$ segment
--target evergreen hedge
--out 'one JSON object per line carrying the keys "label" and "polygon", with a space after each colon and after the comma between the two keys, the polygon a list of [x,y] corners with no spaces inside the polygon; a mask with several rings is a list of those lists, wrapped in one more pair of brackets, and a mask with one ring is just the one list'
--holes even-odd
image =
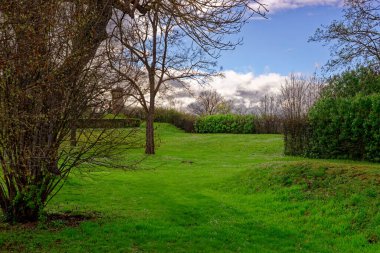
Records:
{"label": "evergreen hedge", "polygon": [[198,133],[225,133],[246,134],[255,133],[254,116],[250,115],[241,115],[225,114],[223,115],[213,115],[201,117],[196,120],[195,125],[195,131]]}
{"label": "evergreen hedge", "polygon": [[317,102],[311,110],[309,114],[309,122],[311,131],[306,150],[306,155],[310,157],[323,158],[337,158],[363,160],[380,162],[380,94],[375,94],[367,96],[359,95],[354,97],[336,98],[324,98]]}

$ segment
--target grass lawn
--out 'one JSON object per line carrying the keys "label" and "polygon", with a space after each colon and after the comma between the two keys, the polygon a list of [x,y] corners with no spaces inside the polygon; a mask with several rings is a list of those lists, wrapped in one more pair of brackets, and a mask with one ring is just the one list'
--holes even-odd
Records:
{"label": "grass lawn", "polygon": [[[380,252],[380,165],[347,161],[313,160],[282,156],[282,135],[267,135],[187,134],[167,124],[157,124],[157,130],[160,143],[156,155],[146,158],[133,170],[110,169],[100,168],[74,172],[62,190],[47,206],[47,213],[65,213],[90,215],[94,218],[75,225],[59,219],[49,222],[43,222],[36,226],[28,224],[13,226],[0,223],[0,252],[220,252]],[[143,149],[129,151],[117,162],[122,163],[143,153]]]}

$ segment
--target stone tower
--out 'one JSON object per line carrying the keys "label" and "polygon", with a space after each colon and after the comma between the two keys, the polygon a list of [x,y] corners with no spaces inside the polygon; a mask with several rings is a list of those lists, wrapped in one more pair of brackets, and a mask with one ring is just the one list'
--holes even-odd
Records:
{"label": "stone tower", "polygon": [[124,92],[123,88],[119,87],[117,87],[111,90],[112,101],[111,105],[112,113],[115,114],[121,113],[123,111],[124,107],[125,100],[124,99]]}

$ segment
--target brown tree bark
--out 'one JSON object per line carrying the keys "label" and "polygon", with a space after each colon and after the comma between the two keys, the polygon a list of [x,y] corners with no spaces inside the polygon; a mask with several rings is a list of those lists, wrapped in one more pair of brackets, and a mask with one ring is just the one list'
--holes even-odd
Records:
{"label": "brown tree bark", "polygon": [[154,133],[154,111],[150,110],[148,111],[146,118],[146,144],[145,153],[149,155],[151,155],[155,154],[155,150]]}

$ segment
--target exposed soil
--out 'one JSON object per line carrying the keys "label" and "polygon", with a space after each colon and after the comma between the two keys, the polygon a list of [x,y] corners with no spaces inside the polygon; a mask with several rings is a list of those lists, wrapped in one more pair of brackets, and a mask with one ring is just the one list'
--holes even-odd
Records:
{"label": "exposed soil", "polygon": [[82,222],[91,220],[95,220],[99,217],[99,213],[84,213],[80,214],[76,213],[66,212],[64,213],[57,213],[47,214],[43,217],[41,221],[21,223],[14,224],[2,223],[0,221],[0,230],[6,231],[11,230],[23,229],[29,230],[37,228],[45,228],[49,230],[58,230],[65,227],[75,227],[79,226]]}

